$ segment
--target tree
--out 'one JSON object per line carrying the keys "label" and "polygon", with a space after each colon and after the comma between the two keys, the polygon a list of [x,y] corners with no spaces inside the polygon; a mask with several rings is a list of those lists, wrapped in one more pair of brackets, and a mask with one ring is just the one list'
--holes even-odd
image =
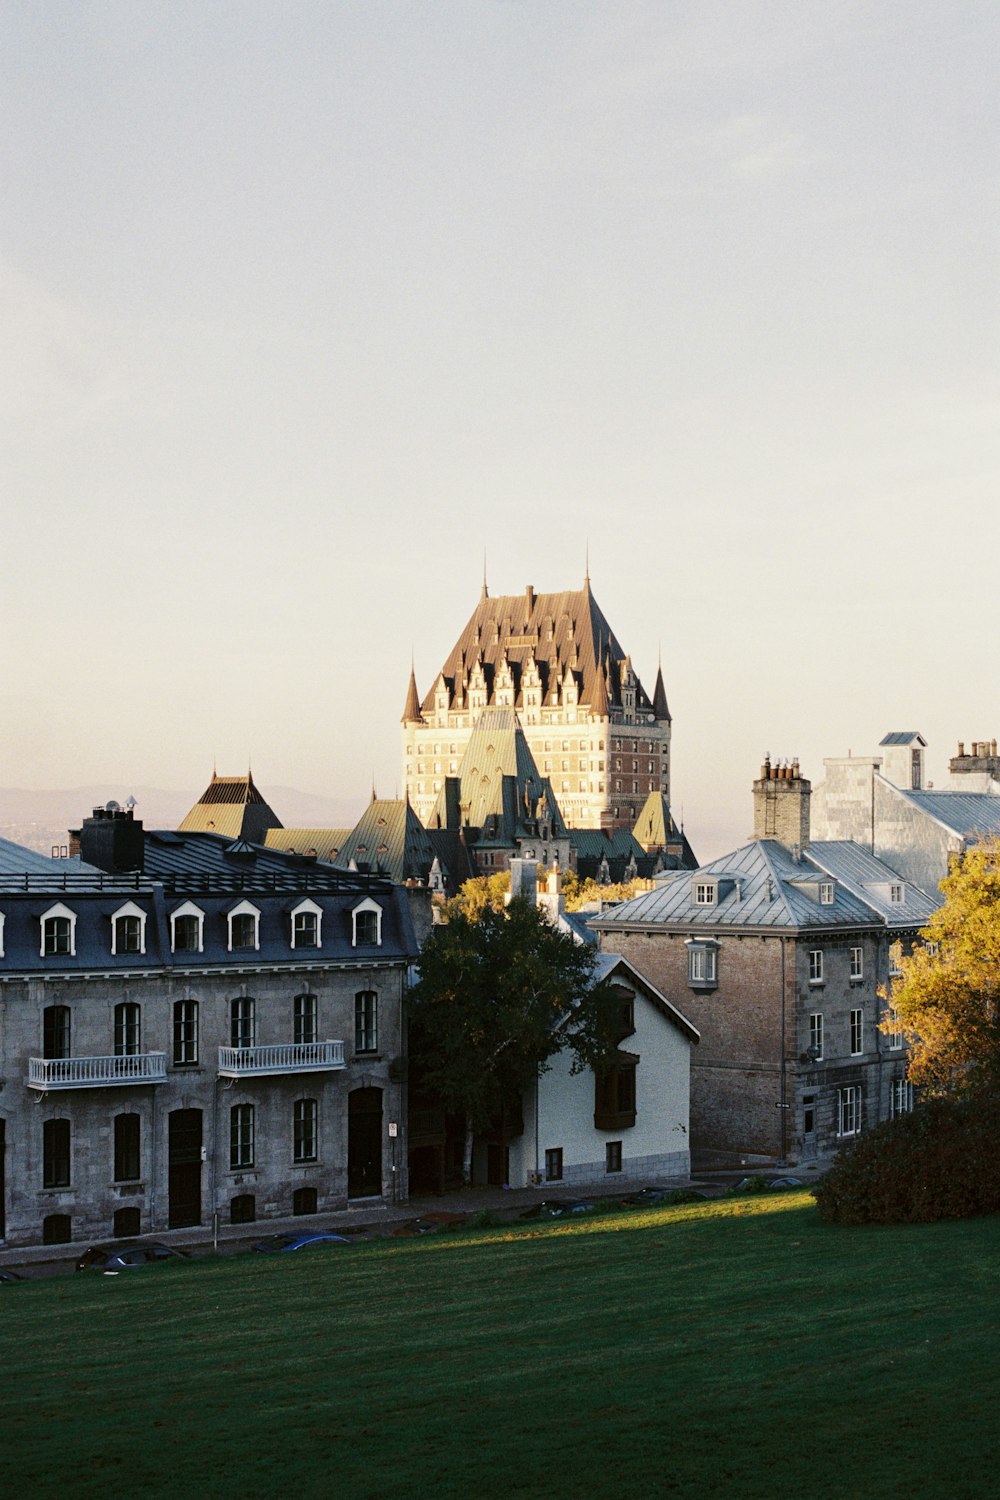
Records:
{"label": "tree", "polygon": [[987,839],[969,849],[940,885],[946,900],[922,931],[923,943],[896,961],[902,977],[892,979],[889,1016],[881,1025],[884,1032],[903,1030],[910,1044],[909,1079],[932,1095],[961,1096],[1000,1086],[1000,839]]}
{"label": "tree", "polygon": [[610,1064],[616,1051],[615,1022],[617,1013],[612,988],[592,982],[596,951],[550,925],[539,908],[518,897],[503,912],[484,905],[477,920],[461,909],[453,910],[448,921],[435,926],[420,955],[418,983],[410,991],[410,1055],[423,1089],[439,1099],[447,1111],[464,1113],[466,1132],[463,1174],[470,1181],[473,1138],[528,1088],[555,1053],[567,1047],[574,1053],[572,1071]]}
{"label": "tree", "polygon": [[507,897],[510,891],[510,870],[503,870],[487,876],[474,877],[464,882],[455,896],[445,903],[444,914],[446,920],[450,920],[456,913],[461,912],[472,920],[478,920],[487,907],[500,911],[504,910]]}

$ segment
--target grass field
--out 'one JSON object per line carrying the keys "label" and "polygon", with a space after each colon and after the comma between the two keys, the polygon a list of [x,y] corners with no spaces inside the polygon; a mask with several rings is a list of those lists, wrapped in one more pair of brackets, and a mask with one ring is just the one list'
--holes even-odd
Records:
{"label": "grass field", "polygon": [[114,1278],[79,1276],[0,1288],[0,1491],[11,1496],[404,1497],[631,1496],[980,1497],[997,1493],[1000,1464],[1000,1218],[915,1227],[836,1229],[823,1227],[807,1194],[793,1193],[409,1241],[379,1241],[276,1259],[252,1255],[130,1272]]}

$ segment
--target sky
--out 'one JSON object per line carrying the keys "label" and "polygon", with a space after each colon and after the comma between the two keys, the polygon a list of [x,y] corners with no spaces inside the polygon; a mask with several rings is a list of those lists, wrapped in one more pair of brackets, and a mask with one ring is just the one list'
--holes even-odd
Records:
{"label": "sky", "polygon": [[0,626],[0,786],[50,788],[100,782],[202,788],[212,770],[358,801],[401,788],[400,720],[412,657],[424,693],[475,606],[485,568],[492,594],[579,588],[588,554],[593,593],[651,693],[660,656],[674,723],[672,809],[705,859],[739,843],[752,828],[750,786],[766,750],[820,782],[823,756],[872,752],[886,730],[920,729],[939,779],[957,742],[1000,734],[994,591],[1000,457],[999,11],[993,3],[815,0],[358,0],[7,0],[0,12]]}

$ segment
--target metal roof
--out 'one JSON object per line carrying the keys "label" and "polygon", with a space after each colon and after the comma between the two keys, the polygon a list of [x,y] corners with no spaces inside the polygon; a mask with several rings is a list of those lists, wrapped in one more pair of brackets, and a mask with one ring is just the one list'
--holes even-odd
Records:
{"label": "metal roof", "polygon": [[61,875],[86,876],[91,875],[98,876],[102,873],[95,867],[85,863],[78,858],[51,858],[7,839],[0,838],[0,875],[18,875],[27,874],[56,877]]}
{"label": "metal roof", "polygon": [[337,828],[291,828],[269,829],[264,840],[265,848],[306,856],[314,856],[320,860],[333,863],[352,831],[349,827]]}
{"label": "metal roof", "polygon": [[[590,922],[597,930],[613,932],[615,928],[681,924],[695,931],[736,928],[812,930],[884,925],[874,906],[837,881],[831,904],[819,904],[818,888],[823,871],[805,855],[797,861],[783,845],[774,840],[757,840],[692,872],[677,872],[658,882],[656,889],[599,915]],[[696,885],[711,877],[718,882],[717,900],[712,904],[695,904]]]}
{"label": "metal roof", "polygon": [[880,746],[899,746],[911,744],[917,742],[922,746],[926,747],[926,742],[917,731],[906,731],[904,732],[890,732],[879,742]]}
{"label": "metal roof", "polygon": [[935,791],[909,791],[901,789],[903,795],[924,812],[933,817],[950,830],[966,839],[973,839],[1000,833],[1000,795],[991,792]]}
{"label": "metal roof", "polygon": [[[855,841],[812,841],[805,852],[806,858],[849,887],[882,915],[888,925],[909,927],[925,925],[940,904],[940,899],[901,877],[896,871]],[[893,901],[890,894],[894,888],[902,895],[901,901]]]}

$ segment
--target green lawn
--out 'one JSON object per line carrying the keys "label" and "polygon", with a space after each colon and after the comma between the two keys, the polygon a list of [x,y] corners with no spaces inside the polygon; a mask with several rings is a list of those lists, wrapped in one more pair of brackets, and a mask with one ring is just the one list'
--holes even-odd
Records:
{"label": "green lawn", "polygon": [[1000,1463],[1000,1218],[918,1227],[831,1229],[822,1225],[807,1194],[793,1193],[416,1241],[379,1241],[276,1259],[248,1256],[129,1272],[114,1278],[79,1276],[0,1289],[0,1470],[5,1494],[35,1497],[231,1496],[476,1497],[482,1496],[651,1497],[979,1497],[993,1492]]}

